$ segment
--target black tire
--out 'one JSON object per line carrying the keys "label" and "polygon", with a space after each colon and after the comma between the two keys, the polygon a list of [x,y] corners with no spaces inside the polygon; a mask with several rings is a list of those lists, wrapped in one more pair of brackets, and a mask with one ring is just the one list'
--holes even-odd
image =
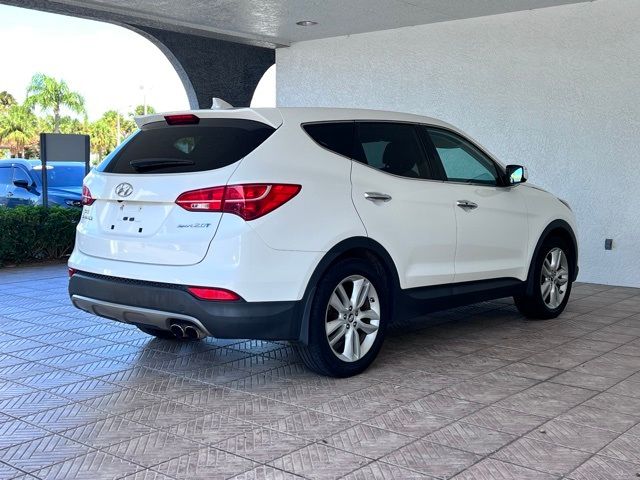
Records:
{"label": "black tire", "polygon": [[160,339],[177,341],[178,339],[172,332],[164,330],[152,328],[153,327],[147,327],[136,325],[138,329],[147,334],[155,337]]}
{"label": "black tire", "polygon": [[[572,286],[572,279],[575,268],[575,256],[572,248],[564,239],[557,237],[548,237],[542,244],[537,256],[533,261],[531,268],[533,268],[533,285],[532,292],[518,296],[514,296],[515,304],[521,314],[531,320],[544,320],[556,318],[564,311],[569,300]],[[541,289],[541,280],[543,264],[548,253],[555,248],[561,249],[567,258],[568,264],[568,279],[566,291],[563,300],[556,308],[552,308],[544,301]]]}
{"label": "black tire", "polygon": [[[390,298],[388,284],[383,268],[361,259],[354,258],[342,260],[331,266],[318,283],[312,303],[309,321],[309,332],[310,340],[308,345],[298,345],[299,354],[307,367],[315,372],[326,376],[339,377],[349,377],[361,373],[369,367],[376,357],[382,345],[388,320],[390,315]],[[326,333],[325,326],[329,300],[334,291],[343,280],[354,275],[361,275],[371,282],[377,293],[380,311],[380,318],[376,337],[367,352],[358,360],[349,362],[341,359],[336,355],[329,344]]]}

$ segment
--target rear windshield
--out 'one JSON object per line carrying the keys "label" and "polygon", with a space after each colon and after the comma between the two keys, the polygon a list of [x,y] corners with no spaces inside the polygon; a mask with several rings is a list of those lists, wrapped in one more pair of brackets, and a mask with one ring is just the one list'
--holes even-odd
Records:
{"label": "rear windshield", "polygon": [[111,173],[143,174],[148,173],[180,173],[204,171],[218,169],[234,163],[249,154],[260,145],[276,130],[272,127],[256,121],[237,119],[202,119],[198,125],[184,125],[168,126],[164,121],[147,125],[117,151],[102,170]]}

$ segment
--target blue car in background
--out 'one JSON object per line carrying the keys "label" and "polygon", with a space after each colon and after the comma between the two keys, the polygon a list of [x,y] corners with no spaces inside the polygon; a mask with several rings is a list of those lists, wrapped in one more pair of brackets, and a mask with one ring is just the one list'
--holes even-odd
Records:
{"label": "blue car in background", "polygon": [[[14,207],[21,205],[42,205],[42,165],[40,160],[7,159],[0,161],[0,206]],[[82,184],[85,173],[85,164],[78,162],[48,162],[47,167],[48,197],[49,205],[57,205],[65,207],[81,207]]]}

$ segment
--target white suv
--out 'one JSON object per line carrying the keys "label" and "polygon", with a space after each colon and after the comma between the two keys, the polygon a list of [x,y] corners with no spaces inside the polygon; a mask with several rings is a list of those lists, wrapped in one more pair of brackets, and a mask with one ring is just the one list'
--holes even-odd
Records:
{"label": "white suv", "polygon": [[280,108],[203,110],[184,113],[148,115],[137,120],[140,128],[84,179],[83,212],[70,262],[70,299],[79,308],[104,317],[137,325],[141,330],[161,338],[198,339],[206,336],[294,341],[304,361],[311,369],[327,375],[348,376],[361,372],[376,358],[390,322],[438,309],[511,295],[526,318],[554,318],[565,309],[578,270],[574,215],[565,202],[538,188],[521,184],[527,180],[523,166],[503,166],[484,149],[450,125],[434,119],[399,113],[348,109]]}

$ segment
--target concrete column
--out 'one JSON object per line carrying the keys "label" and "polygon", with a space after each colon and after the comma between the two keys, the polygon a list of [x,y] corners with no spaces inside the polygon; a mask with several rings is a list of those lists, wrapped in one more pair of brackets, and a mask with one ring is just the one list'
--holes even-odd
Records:
{"label": "concrete column", "polygon": [[241,44],[212,38],[129,24],[127,26],[147,38],[163,51],[178,73],[187,92],[191,108],[209,108],[213,97],[221,98],[236,107],[244,107],[249,106],[256,87],[266,70],[275,63],[275,50],[273,49]]}

